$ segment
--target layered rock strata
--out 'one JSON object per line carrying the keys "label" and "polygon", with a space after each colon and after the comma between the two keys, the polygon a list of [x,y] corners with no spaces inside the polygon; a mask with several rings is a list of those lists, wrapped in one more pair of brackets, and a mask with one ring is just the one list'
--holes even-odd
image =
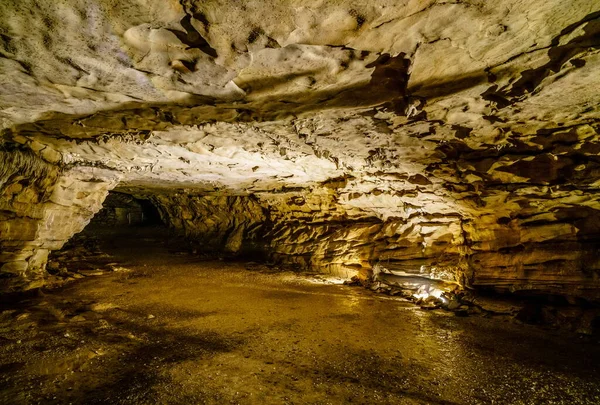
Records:
{"label": "layered rock strata", "polygon": [[2,280],[2,287],[6,290],[17,290],[38,287],[44,284],[46,262],[50,251],[60,249],[69,238],[83,229],[99,209],[109,190],[117,184],[117,177],[112,173],[101,170],[81,168],[61,169],[44,161],[28,150],[1,151],[2,171],[0,175],[0,269]]}

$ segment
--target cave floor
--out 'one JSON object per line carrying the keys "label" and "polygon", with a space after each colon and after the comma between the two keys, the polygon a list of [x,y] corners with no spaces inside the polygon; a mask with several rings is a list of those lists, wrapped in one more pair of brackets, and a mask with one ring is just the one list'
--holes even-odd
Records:
{"label": "cave floor", "polygon": [[201,261],[191,255],[173,254],[161,240],[130,232],[119,238],[114,238],[103,248],[127,270],[82,279],[11,304],[3,304],[0,320],[0,401],[7,404],[64,403],[141,404],[339,404],[344,403],[437,404],[571,404],[600,404],[600,347],[593,342],[500,318],[461,317],[439,310],[426,312],[413,304],[358,288],[320,282],[312,276],[288,272],[275,272],[266,267],[237,262]]}

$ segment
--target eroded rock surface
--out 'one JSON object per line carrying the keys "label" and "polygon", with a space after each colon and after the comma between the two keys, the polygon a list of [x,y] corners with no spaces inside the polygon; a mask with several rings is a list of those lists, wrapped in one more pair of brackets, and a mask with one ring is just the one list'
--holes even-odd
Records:
{"label": "eroded rock surface", "polygon": [[0,12],[0,121],[2,125],[1,214],[2,273],[20,281],[41,279],[48,250],[56,249],[88,222],[111,188],[154,201],[166,223],[207,245],[235,253],[248,248],[263,250],[273,260],[350,277],[367,278],[376,264],[397,276],[441,280],[465,287],[534,292],[600,299],[600,157],[600,111],[597,84],[600,80],[600,5],[595,1],[372,1],[367,3],[304,1],[188,1],[119,3],[97,0],[67,0],[45,5],[30,1],[8,1]]}
{"label": "eroded rock surface", "polygon": [[0,258],[3,286],[10,290],[43,286],[44,272],[49,251],[60,249],[69,238],[82,230],[96,212],[101,208],[101,204],[108,192],[116,184],[114,172],[83,167],[61,169],[44,161],[29,151],[12,150],[2,152],[3,180],[0,184],[0,211],[1,219]]}

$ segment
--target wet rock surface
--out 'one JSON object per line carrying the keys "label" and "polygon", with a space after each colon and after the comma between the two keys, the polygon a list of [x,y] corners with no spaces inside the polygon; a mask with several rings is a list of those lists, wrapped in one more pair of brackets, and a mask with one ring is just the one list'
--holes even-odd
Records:
{"label": "wet rock surface", "polygon": [[345,403],[478,404],[482,403],[521,404],[535,403],[594,404],[600,399],[599,345],[591,339],[509,322],[501,318],[461,317],[442,311],[425,311],[401,299],[372,293],[365,289],[325,283],[296,273],[270,271],[261,265],[215,261],[200,261],[192,255],[173,255],[159,238],[145,231],[129,230],[119,238],[107,238],[102,244],[103,249],[131,271],[86,278],[3,307],[0,313],[0,366],[3,370],[0,402],[14,404],[51,403]]}

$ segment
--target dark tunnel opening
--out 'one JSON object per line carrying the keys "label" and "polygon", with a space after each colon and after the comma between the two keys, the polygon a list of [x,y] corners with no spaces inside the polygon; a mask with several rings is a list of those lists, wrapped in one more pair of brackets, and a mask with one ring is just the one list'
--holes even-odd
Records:
{"label": "dark tunnel opening", "polygon": [[119,227],[142,226],[164,226],[159,211],[151,201],[144,199],[139,199],[128,194],[119,192],[111,191],[103,203],[103,208],[93,217],[88,226],[92,228],[103,227]]}
{"label": "dark tunnel opening", "polygon": [[142,199],[137,200],[140,205],[142,209],[142,213],[143,217],[142,225],[159,226],[164,225],[159,212],[153,203],[148,200]]}

